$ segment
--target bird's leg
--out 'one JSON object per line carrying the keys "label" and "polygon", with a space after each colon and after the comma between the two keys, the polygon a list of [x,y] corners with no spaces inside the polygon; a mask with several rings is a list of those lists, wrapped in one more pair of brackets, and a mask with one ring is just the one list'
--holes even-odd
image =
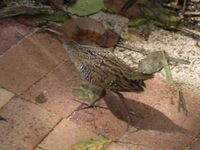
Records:
{"label": "bird's leg", "polygon": [[125,99],[123,95],[124,94],[122,94],[119,92],[115,91],[116,94],[118,95],[122,102],[125,108],[126,111],[127,109],[127,115],[128,113],[127,120],[127,124],[128,122],[127,128],[127,132],[129,128],[131,124],[132,119],[131,121],[131,116],[129,112],[129,109],[126,102],[125,103]]}
{"label": "bird's leg", "polygon": [[98,98],[95,99],[92,103],[87,106],[89,107],[93,107],[95,104],[97,102],[106,95],[106,90],[104,89],[103,88]]}
{"label": "bird's leg", "polygon": [[90,108],[95,106],[96,101],[97,102],[106,95],[106,90],[104,89],[103,88],[99,96],[100,97],[98,97],[91,103],[87,106],[85,107],[76,109],[75,111],[78,111]]}

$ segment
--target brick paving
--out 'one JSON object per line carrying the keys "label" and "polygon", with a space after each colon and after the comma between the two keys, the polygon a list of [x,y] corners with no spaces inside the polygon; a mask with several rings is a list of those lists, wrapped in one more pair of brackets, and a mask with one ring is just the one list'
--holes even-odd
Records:
{"label": "brick paving", "polygon": [[14,98],[9,101],[9,103],[0,110],[0,115],[5,118],[6,118],[6,121],[1,121],[0,126],[0,142],[1,148],[2,150],[21,149],[33,149],[49,132],[55,125],[59,122],[60,118],[54,114],[50,113],[44,109],[43,109],[36,105],[28,102],[19,98]]}
{"label": "brick paving", "polygon": [[92,132],[79,126],[76,124],[66,119],[63,119],[59,124],[39,146],[41,148],[49,150],[49,149],[54,150],[64,150],[62,149],[70,150],[71,146],[72,145],[74,144],[85,140],[96,139],[103,138],[99,136],[98,136]]}
{"label": "brick paving", "polygon": [[0,44],[0,55],[1,55],[8,50],[9,50],[10,47],[13,46],[19,42],[25,36],[32,32],[34,29],[35,28],[25,26],[25,25],[18,23],[16,20],[12,19],[1,19],[0,28],[1,29],[0,36],[1,41]]}
{"label": "brick paving", "polygon": [[62,117],[66,117],[76,108],[81,104],[79,103],[78,102],[71,100],[77,98],[73,96],[72,92],[72,88],[76,86],[79,86],[81,81],[79,75],[73,65],[68,59],[65,63],[63,63],[58,66],[51,72],[38,82],[32,86],[25,92],[21,95],[25,98],[33,102],[36,102],[36,98],[43,92],[47,100],[45,103],[38,103],[40,106]]}
{"label": "brick paving", "polygon": [[[76,98],[71,92],[73,87],[79,85],[82,81],[74,66],[66,56],[61,44],[51,36],[46,33],[34,32],[34,28],[31,28],[18,24],[14,27],[11,23],[10,29],[17,32],[14,39],[8,44],[0,44],[1,53],[0,60],[0,116],[7,120],[0,120],[0,149],[5,150],[70,150],[72,145],[83,140],[105,138],[115,141],[106,149],[111,150],[196,150],[200,149],[200,121],[199,114],[200,94],[182,86],[182,90],[185,96],[187,107],[189,111],[188,116],[177,110],[177,96],[169,88],[164,80],[157,76],[153,79],[146,82],[146,90],[142,93],[123,93],[130,109],[136,114],[132,116],[131,123],[133,126],[127,132],[127,113],[118,97],[113,93],[109,91],[107,95],[101,103],[110,109],[94,108],[81,111],[71,114],[81,104],[73,100]],[[20,29],[20,38],[16,35]],[[7,38],[13,37],[13,35],[9,35]]]}
{"label": "brick paving", "polygon": [[10,102],[8,101],[15,95],[13,93],[6,90],[2,88],[0,88],[0,110],[6,103]]}
{"label": "brick paving", "polygon": [[66,58],[65,54],[59,43],[48,35],[46,34],[37,33],[39,34],[34,34],[31,36],[25,39],[19,44],[17,46],[12,48],[3,55],[0,60],[0,85],[7,89],[11,90],[15,93],[20,94],[37,81],[50,71],[61,62]]}

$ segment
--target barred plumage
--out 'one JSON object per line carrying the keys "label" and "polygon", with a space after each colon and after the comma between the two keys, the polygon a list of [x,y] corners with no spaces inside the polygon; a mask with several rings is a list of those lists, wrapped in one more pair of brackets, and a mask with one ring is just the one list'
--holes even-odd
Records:
{"label": "barred plumage", "polygon": [[85,46],[73,43],[69,43],[71,44],[64,44],[64,47],[71,60],[73,61],[78,71],[80,72],[81,76],[89,82],[95,85],[104,89],[109,89],[116,92],[118,91],[135,92],[139,92],[143,91],[144,84],[143,81],[147,79],[152,78],[152,75],[149,75],[137,72],[136,71],[135,69],[131,68],[127,65],[120,59],[117,57],[111,52],[105,49],[97,47]]}

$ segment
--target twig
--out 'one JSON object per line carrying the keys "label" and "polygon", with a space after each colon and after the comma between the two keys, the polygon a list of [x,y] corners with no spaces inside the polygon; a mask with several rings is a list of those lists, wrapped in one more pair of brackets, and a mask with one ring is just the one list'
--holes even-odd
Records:
{"label": "twig", "polygon": [[182,59],[171,57],[168,56],[168,60],[176,63],[185,64],[190,64],[190,61],[183,59]]}
{"label": "twig", "polygon": [[4,18],[16,16],[21,15],[31,15],[44,14],[42,13],[48,14],[52,14],[55,12],[50,8],[46,8],[25,6],[15,6],[13,7],[7,7],[3,9],[0,10],[0,18]]}
{"label": "twig", "polygon": [[119,47],[133,51],[140,53],[144,55],[147,55],[148,53],[145,49],[139,48],[135,48],[137,47],[132,48],[125,46],[121,44],[117,44],[116,46]]}
{"label": "twig", "polygon": [[189,17],[200,17],[200,12],[184,12],[184,16]]}
{"label": "twig", "polygon": [[[72,100],[84,105],[90,105],[90,103],[86,101],[84,101],[78,100],[73,98]],[[101,106],[97,104],[96,103],[93,107],[94,107],[105,109],[109,109],[107,107]],[[76,111],[77,111],[77,110],[76,109]]]}
{"label": "twig", "polygon": [[198,32],[198,31],[186,28],[179,28],[179,31],[183,33],[184,34],[185,34],[190,37],[196,39],[200,39],[200,32]]}

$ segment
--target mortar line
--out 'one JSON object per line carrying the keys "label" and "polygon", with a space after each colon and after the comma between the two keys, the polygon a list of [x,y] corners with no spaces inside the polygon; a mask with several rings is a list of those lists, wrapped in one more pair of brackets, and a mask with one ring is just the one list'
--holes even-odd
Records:
{"label": "mortar line", "polygon": [[23,94],[27,92],[29,90],[35,85],[39,82],[44,78],[46,78],[48,74],[53,72],[53,70],[54,72],[56,68],[57,69],[60,65],[64,64],[67,60],[66,58],[65,60],[63,60],[51,69],[48,71],[37,80],[25,89],[24,91],[20,92],[20,94],[17,94],[21,97],[23,97]]}
{"label": "mortar line", "polygon": [[[20,44],[26,39],[30,37],[40,29],[41,28],[37,28],[35,29],[31,32],[26,35],[21,39],[18,41],[17,42],[17,43],[12,45],[9,49],[3,52],[0,56],[1,57],[3,57],[6,53],[10,51],[14,48],[18,46]],[[18,33],[22,35],[19,31]]]}
{"label": "mortar line", "polygon": [[192,145],[196,143],[200,138],[200,131],[197,135],[197,136],[194,137],[188,145],[186,145],[184,150],[190,150]]}
{"label": "mortar line", "polygon": [[[64,118],[60,118],[56,124],[52,127],[53,128],[48,131],[50,132],[46,132],[48,133],[33,147],[34,150],[37,146],[41,147],[39,146],[50,134],[51,133],[52,133],[55,128],[62,122]],[[43,149],[43,148],[42,147],[42,149]]]}
{"label": "mortar line", "polygon": [[[8,91],[9,92],[11,92],[13,94],[15,94],[10,98],[9,99],[0,109],[0,112],[11,100],[12,99],[15,97],[16,97],[16,93],[12,92],[9,90],[5,89],[7,88],[1,87],[0,88],[1,88]],[[5,119],[6,119],[6,118],[5,117]]]}

